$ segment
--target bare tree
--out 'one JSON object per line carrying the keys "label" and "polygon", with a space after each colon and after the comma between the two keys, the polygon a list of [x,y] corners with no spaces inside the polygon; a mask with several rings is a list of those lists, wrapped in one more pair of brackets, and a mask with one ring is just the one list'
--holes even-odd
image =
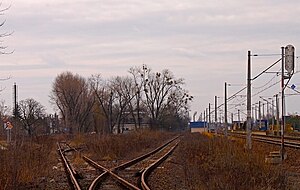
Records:
{"label": "bare tree", "polygon": [[76,132],[86,132],[89,128],[92,123],[91,116],[92,118],[92,110],[95,100],[91,89],[88,82],[82,77],[77,74],[75,75],[70,72],[64,72],[57,76],[53,84],[52,91],[50,96],[51,102],[57,106],[60,111],[62,117],[65,125],[70,131],[72,134],[75,127]]}
{"label": "bare tree", "polygon": [[96,105],[100,106],[102,108],[98,109],[100,114],[102,113],[104,116],[106,120],[106,127],[103,128],[103,132],[106,133],[112,133],[113,128],[115,124],[113,121],[113,117],[112,110],[114,97],[115,97],[113,92],[109,85],[109,82],[105,80],[104,81],[100,75],[93,75],[90,79],[92,88],[97,101]]}
{"label": "bare tree", "polygon": [[[107,80],[102,79],[101,75],[93,75],[88,81],[77,75],[67,72],[63,73],[57,77],[54,83],[51,98],[52,102],[56,105],[60,111],[66,126],[77,126],[79,133],[88,120],[94,124],[94,129],[96,132],[111,133],[115,132],[120,133],[125,121],[130,113],[134,119],[136,128],[141,126],[141,119],[147,118],[151,118],[150,123],[152,127],[162,126],[163,120],[167,117],[179,115],[188,109],[188,103],[192,98],[182,87],[183,83],[183,79],[176,79],[169,70],[154,73],[149,67],[145,66],[141,68],[131,68],[128,72],[132,75],[123,77],[117,76]],[[143,118],[141,118],[141,111],[143,111]]]}
{"label": "bare tree", "polygon": [[[6,51],[7,47],[7,46],[4,45],[2,40],[1,42],[0,40],[0,54],[11,54],[14,52],[12,51]],[[13,32],[2,32],[4,33],[0,33],[0,38],[4,38],[12,35]],[[0,15],[4,15],[4,13],[11,7],[9,6],[5,8],[0,8]],[[0,27],[4,26],[4,25],[6,22],[6,20],[5,20],[0,23]],[[0,3],[0,7],[2,7],[2,3]]]}
{"label": "bare tree", "polygon": [[[170,108],[170,104],[174,103],[175,98],[172,98],[174,92],[182,90],[182,85],[184,84],[183,79],[176,79],[170,71],[166,69],[161,72],[154,73],[151,69],[144,65],[141,70],[140,74],[142,77],[143,88],[145,96],[145,103],[150,114],[151,118],[151,123],[152,127],[158,127],[163,118],[166,109]],[[186,101],[186,96],[184,96],[182,100]],[[183,106],[179,103],[176,99],[178,106]]]}
{"label": "bare tree", "polygon": [[138,67],[134,67],[130,68],[129,72],[132,76],[134,84],[133,88],[131,92],[133,93],[133,97],[132,101],[129,102],[129,106],[132,117],[134,120],[135,125],[135,129],[140,128],[141,126],[141,113],[142,109],[140,108],[144,107],[142,105],[142,98],[143,80],[143,75],[141,75],[142,72],[140,68]]}
{"label": "bare tree", "polygon": [[45,115],[45,107],[35,100],[31,98],[23,100],[22,99],[19,103],[18,110],[19,108],[19,114],[18,116],[23,126],[23,127],[27,132],[30,137],[34,132],[37,126],[38,121],[41,121],[42,119]]}
{"label": "bare tree", "polygon": [[167,128],[172,130],[177,129],[184,129],[187,125],[188,122],[189,102],[193,100],[193,96],[189,95],[188,92],[180,87],[176,88],[176,90],[171,91],[167,101],[167,106],[163,113],[162,112],[163,118],[162,124]]}
{"label": "bare tree", "polygon": [[130,104],[135,95],[134,83],[132,79],[129,77],[116,77],[111,80],[111,88],[116,95],[116,99],[115,112],[113,112],[117,115],[116,119],[117,125],[117,133],[121,133],[121,123],[129,114],[125,111],[129,110]]}
{"label": "bare tree", "polygon": [[[14,52],[12,51],[6,51],[7,47],[7,46],[4,45],[2,40],[0,40],[0,54],[11,54]],[[5,33],[0,33],[0,37],[1,39],[12,35],[13,32],[3,32]],[[5,8],[0,8],[0,14],[1,16],[5,14],[4,13],[10,8],[10,6]],[[0,78],[0,81],[4,81],[9,79],[12,77],[3,77],[5,78]],[[6,21],[7,20],[5,20],[0,23],[0,27],[3,27]],[[0,92],[4,90],[4,88],[2,87],[0,87]],[[0,7],[2,7],[2,3],[0,3]]]}
{"label": "bare tree", "polygon": [[116,126],[116,132],[119,133],[121,132],[121,125],[126,113],[125,113],[128,108],[129,104],[133,97],[131,92],[133,88],[134,83],[130,77],[114,77],[109,80],[102,80],[101,75],[97,75],[92,77],[93,84],[93,88],[98,101],[98,105],[100,105],[107,122],[107,126],[110,131],[107,132],[112,133]]}

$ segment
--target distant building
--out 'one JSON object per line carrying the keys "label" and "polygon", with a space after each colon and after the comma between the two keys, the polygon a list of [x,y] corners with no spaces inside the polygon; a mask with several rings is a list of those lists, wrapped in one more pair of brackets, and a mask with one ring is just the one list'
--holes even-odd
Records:
{"label": "distant building", "polygon": [[[138,120],[138,116],[137,112],[134,112],[134,116],[133,114],[128,112],[127,114],[126,112],[126,116],[123,120],[122,128],[121,132],[131,131],[136,129],[143,128],[149,128],[150,126],[150,119],[146,113],[147,112],[140,112],[139,117],[139,123]],[[140,123],[140,127],[139,125]]]}
{"label": "distant building", "polygon": [[198,122],[191,122],[189,123],[189,127],[192,133],[198,132],[201,133],[205,132],[206,128],[206,122],[200,121],[196,121]]}

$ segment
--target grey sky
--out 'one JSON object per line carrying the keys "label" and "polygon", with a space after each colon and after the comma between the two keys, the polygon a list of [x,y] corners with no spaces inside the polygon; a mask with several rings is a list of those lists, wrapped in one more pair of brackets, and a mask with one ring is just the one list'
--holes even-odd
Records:
{"label": "grey sky", "polygon": [[[267,0],[263,1],[257,0],[250,1],[236,0],[211,1],[195,0],[154,0],[150,1],[136,0],[41,0],[37,1],[29,0],[3,0],[3,6],[12,5],[2,18],[7,20],[6,25],[0,31],[15,31],[12,36],[4,39],[4,44],[9,46],[9,50],[16,50],[12,55],[1,55],[1,68],[0,75],[4,77],[11,76],[11,80],[0,83],[5,89],[0,96],[10,106],[12,102],[12,86],[15,81],[19,87],[19,100],[31,97],[35,98],[48,108],[48,112],[52,111],[48,98],[52,83],[57,74],[67,70],[87,77],[96,73],[100,73],[105,77],[127,74],[127,70],[132,66],[148,65],[154,70],[170,69],[176,76],[184,78],[186,83],[186,87],[195,98],[191,110],[201,112],[208,106],[208,102],[212,103],[215,95],[223,97],[224,82],[236,84],[246,84],[246,73],[247,51],[251,50],[255,53],[280,53],[280,47],[292,43],[296,48],[300,47],[300,20],[298,19],[300,11],[300,1]],[[272,57],[253,57],[253,75],[258,73],[278,59],[279,55]],[[288,96],[287,101],[287,112],[299,112],[298,96]],[[254,82],[254,88],[261,86],[271,79],[274,75],[267,75]],[[279,91],[279,85],[261,94],[263,96],[271,96]],[[229,95],[239,90],[242,86],[232,86],[229,90]],[[291,82],[298,83],[300,90],[299,74],[296,74]],[[275,77],[270,84],[279,78]],[[223,98],[218,100],[223,103]]]}

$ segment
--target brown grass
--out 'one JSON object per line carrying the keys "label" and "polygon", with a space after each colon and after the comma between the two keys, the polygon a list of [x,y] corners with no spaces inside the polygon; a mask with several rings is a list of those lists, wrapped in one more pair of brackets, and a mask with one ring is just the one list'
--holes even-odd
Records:
{"label": "brown grass", "polygon": [[[286,188],[285,183],[285,175],[278,166],[266,165],[264,162],[264,157],[263,150],[258,150],[250,153],[244,150],[244,142],[227,140],[223,138],[218,138],[196,134],[186,134],[183,139],[178,148],[180,155],[178,158],[185,171],[184,177],[185,185],[189,189],[282,189]],[[19,139],[7,150],[0,150],[0,189],[21,189],[35,183],[39,183],[41,178],[45,178],[56,173],[52,167],[57,165],[57,155],[55,142],[65,139],[65,136],[61,136],[49,137],[45,136],[39,138],[23,140]],[[71,145],[84,149],[84,154],[89,154],[93,159],[100,160],[114,160],[131,158],[156,147],[172,137],[175,134],[150,131],[136,131],[138,132],[120,135],[79,135],[71,138]],[[76,158],[80,161],[80,154]]]}
{"label": "brown grass", "polygon": [[87,145],[88,150],[90,154],[94,157],[98,159],[107,160],[112,160],[128,158],[134,157],[147,149],[156,147],[158,146],[175,134],[143,130],[144,131],[138,131],[130,133],[124,135],[120,135],[100,136],[94,135],[93,137],[89,137]]}
{"label": "brown grass", "polygon": [[182,153],[181,160],[185,170],[185,180],[189,189],[267,189],[284,189],[284,174],[277,166],[268,165],[264,163],[264,155],[245,151],[244,147],[244,143],[234,142],[224,138],[210,138],[197,134],[187,134],[184,141],[179,147]]}
{"label": "brown grass", "polygon": [[23,140],[18,139],[18,140],[9,145],[7,150],[1,150],[0,155],[0,173],[1,171],[0,179],[0,183],[1,189],[17,189],[15,188],[31,182],[36,181],[42,176],[47,176],[51,167],[49,166],[55,158],[55,153],[52,152],[54,143],[50,138],[44,137],[43,136],[43,140],[38,140],[39,142],[37,144],[37,139]]}
{"label": "brown grass", "polygon": [[[51,179],[55,178],[57,170],[53,170],[53,167],[58,165],[58,158],[56,142],[67,140],[72,147],[81,148],[84,155],[89,154],[96,158],[107,160],[111,160],[120,159],[126,157],[132,157],[137,154],[148,148],[154,148],[175,134],[149,131],[140,131],[122,135],[83,135],[69,136],[63,135],[49,136],[45,136],[30,138],[23,137],[19,138],[9,146],[7,150],[0,150],[0,190],[11,189],[36,189],[43,187],[42,183],[48,183]],[[75,155],[74,163],[78,164],[84,164],[80,153]]]}

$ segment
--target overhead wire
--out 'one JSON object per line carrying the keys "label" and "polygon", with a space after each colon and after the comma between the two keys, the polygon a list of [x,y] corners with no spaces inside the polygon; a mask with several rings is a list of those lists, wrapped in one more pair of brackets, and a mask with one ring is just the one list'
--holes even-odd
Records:
{"label": "overhead wire", "polygon": [[[274,75],[271,79],[272,80],[270,80],[266,83],[263,85],[259,87],[253,87],[253,89],[259,89],[263,88],[273,81],[275,78],[276,77],[278,77],[278,74]],[[280,70],[281,70],[281,69],[280,68]]]}

